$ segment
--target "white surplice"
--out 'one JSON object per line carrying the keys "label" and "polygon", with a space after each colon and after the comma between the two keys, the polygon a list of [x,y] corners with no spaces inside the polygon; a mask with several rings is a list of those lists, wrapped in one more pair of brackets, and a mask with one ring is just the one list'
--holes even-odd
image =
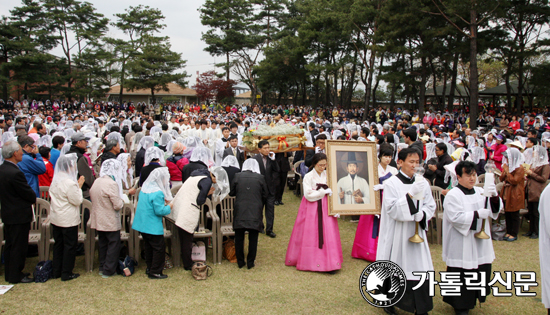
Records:
{"label": "white surplice", "polygon": [[[423,199],[418,201],[418,210],[424,212],[426,222],[433,216],[436,209],[436,205],[431,193],[431,190],[427,181],[422,179],[421,183],[417,178],[413,184],[406,184],[397,176],[393,176],[384,182],[384,193],[380,220],[381,224],[378,245],[377,260],[389,260],[399,265],[405,271],[407,280],[420,280],[420,277],[412,275],[412,271],[427,271],[434,270],[426,235],[427,227],[426,223],[426,230],[419,228],[419,234],[425,241],[421,243],[413,243],[408,240],[415,234],[415,222],[410,210],[406,196],[412,185],[425,185]],[[413,200],[414,206],[417,207],[417,200]]]}
{"label": "white surplice", "polygon": [[540,216],[539,219],[539,248],[540,266],[541,272],[540,276],[541,290],[542,290],[541,294],[542,302],[546,308],[550,308],[550,235],[550,184],[544,190],[540,196],[539,209]]}
{"label": "white surplice", "polygon": [[[442,231],[443,238],[442,249],[442,257],[447,266],[468,269],[477,269],[479,265],[492,263],[495,258],[493,246],[491,238],[487,239],[479,239],[474,237],[474,234],[482,230],[482,219],[476,219],[476,230],[470,230],[473,221],[475,211],[485,208],[486,197],[482,196],[483,188],[475,187],[475,194],[471,195],[466,195],[460,188],[455,187],[446,194],[444,201],[444,213]],[[485,221],[485,232],[491,237],[491,228],[488,220]],[[491,215],[493,219],[498,219],[498,212]],[[503,208],[501,199],[499,209]],[[490,202],[486,208],[491,209]]]}

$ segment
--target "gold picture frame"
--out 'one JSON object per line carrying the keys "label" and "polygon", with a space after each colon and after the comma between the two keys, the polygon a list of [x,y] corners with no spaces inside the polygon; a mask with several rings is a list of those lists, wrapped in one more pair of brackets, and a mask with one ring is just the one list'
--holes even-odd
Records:
{"label": "gold picture frame", "polygon": [[375,142],[367,141],[354,141],[326,140],[327,168],[327,183],[334,193],[328,198],[329,206],[329,215],[339,214],[342,215],[365,215],[380,214],[381,208],[380,192],[374,190],[374,186],[379,184],[377,151]]}

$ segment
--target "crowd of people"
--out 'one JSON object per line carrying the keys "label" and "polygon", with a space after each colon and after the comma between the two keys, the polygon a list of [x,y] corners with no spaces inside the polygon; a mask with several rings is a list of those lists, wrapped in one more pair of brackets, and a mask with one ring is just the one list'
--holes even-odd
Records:
{"label": "crowd of people", "polygon": [[[443,236],[443,258],[450,271],[490,274],[494,254],[491,239],[482,240],[473,237],[478,231],[492,229],[486,218],[496,219],[502,211],[506,220],[505,241],[514,242],[519,236],[520,209],[528,208],[529,231],[522,236],[540,240],[541,258],[550,240],[545,204],[539,203],[550,191],[543,192],[550,177],[550,114],[548,110],[508,116],[503,109],[484,108],[477,120],[478,129],[471,130],[468,112],[427,110],[421,119],[417,111],[381,108],[368,110],[333,107],[236,105],[224,106],[191,104],[159,105],[125,103],[31,102],[0,101],[1,118],[0,204],[6,244],[4,249],[5,281],[12,283],[31,283],[30,275],[24,272],[30,225],[33,219],[33,206],[42,186],[50,186],[51,222],[55,244],[53,250],[53,277],[66,281],[80,276],[73,272],[80,220],[80,206],[84,199],[91,200],[92,208],[84,217],[99,234],[99,273],[105,278],[116,275],[120,249],[121,212],[129,197],[139,193],[133,226],[143,236],[147,275],[152,279],[163,279],[165,247],[162,218],[170,215],[178,229],[184,269],[191,271],[193,236],[199,221],[197,209],[209,199],[221,201],[228,195],[235,197],[233,228],[238,267],[254,268],[259,234],[275,238],[275,206],[282,205],[290,165],[302,160],[303,196],[285,257],[285,264],[301,270],[334,273],[341,269],[343,260],[337,216],[328,216],[328,197],[335,192],[342,204],[360,204],[369,197],[368,182],[356,176],[357,161],[350,156],[346,162],[349,175],[338,182],[336,187],[327,187],[327,158],[325,146],[327,140],[369,141],[377,144],[379,184],[371,186],[382,196],[381,215],[360,215],[352,251],[352,257],[369,261],[390,260],[400,265],[407,277],[405,296],[396,306],[408,312],[424,315],[434,307],[426,284],[415,290],[420,278],[411,272],[434,270],[428,242],[417,244],[408,241],[419,223],[421,237],[425,239],[428,223],[437,209],[429,186],[441,187],[444,203]],[[255,155],[243,146],[243,134],[261,125],[274,126],[283,124],[299,126],[305,135],[307,151],[276,153],[270,151],[269,141],[259,141]],[[459,314],[466,314],[486,297],[464,291],[462,296],[444,299]],[[503,184],[499,192],[493,184],[486,189],[476,186],[479,176],[494,173]],[[366,182],[360,196],[343,195],[344,188],[360,179]],[[541,262],[544,305],[550,307],[548,271]],[[249,241],[248,253],[245,260],[244,238],[247,233]],[[392,306],[385,312],[396,313]]]}

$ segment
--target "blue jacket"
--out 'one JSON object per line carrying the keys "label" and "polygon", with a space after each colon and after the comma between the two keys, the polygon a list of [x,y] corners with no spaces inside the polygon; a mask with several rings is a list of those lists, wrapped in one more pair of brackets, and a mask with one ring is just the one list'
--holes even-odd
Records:
{"label": "blue jacket", "polygon": [[60,151],[54,148],[50,150],[50,160],[49,160],[52,165],[55,171],[55,165],[57,160],[60,156]]}
{"label": "blue jacket", "polygon": [[164,194],[161,190],[153,193],[146,193],[140,192],[138,204],[136,210],[135,217],[133,222],[132,229],[144,233],[154,235],[164,235],[164,230],[162,220],[163,216],[170,214],[170,207],[165,204]]}
{"label": "blue jacket", "polygon": [[46,171],[46,167],[44,162],[40,154],[35,154],[36,160],[32,155],[28,153],[23,150],[23,157],[22,161],[17,164],[19,168],[24,174],[30,187],[32,188],[38,198],[40,197],[39,188],[39,184],[38,175],[44,174]]}

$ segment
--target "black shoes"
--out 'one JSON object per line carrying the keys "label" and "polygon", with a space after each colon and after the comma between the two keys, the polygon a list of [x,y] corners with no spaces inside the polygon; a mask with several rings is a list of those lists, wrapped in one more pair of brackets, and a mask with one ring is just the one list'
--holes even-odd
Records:
{"label": "black shoes", "polygon": [[532,232],[528,232],[524,234],[522,234],[522,236],[529,237],[533,234]]}
{"label": "black shoes", "polygon": [[81,275],[77,273],[74,273],[72,274],[66,278],[61,277],[63,278],[60,280],[65,281],[69,281],[77,278]]}
{"label": "black shoes", "polygon": [[276,238],[276,234],[272,231],[268,232],[267,231],[266,235],[272,238]]}
{"label": "black shoes", "polygon": [[27,275],[23,277],[20,281],[20,283],[33,283],[34,281],[34,279],[29,277],[29,275],[28,277]]}
{"label": "black shoes", "polygon": [[251,269],[255,267],[255,263],[250,263],[252,264],[248,264],[247,268],[250,269]]}
{"label": "black shoes", "polygon": [[274,204],[275,205],[279,205],[280,204],[279,201],[275,201]]}
{"label": "black shoes", "polygon": [[148,274],[149,279],[164,279],[168,278],[168,276],[163,274],[150,274],[152,273]]}
{"label": "black shoes", "polygon": [[149,267],[148,269],[147,267],[145,273],[147,275],[149,275],[150,271]]}
{"label": "black shoes", "polygon": [[539,237],[537,233],[532,233],[530,237],[530,239],[538,239]]}
{"label": "black shoes", "polygon": [[285,204],[281,201],[279,201],[279,205],[283,205]]}
{"label": "black shoes", "polygon": [[469,314],[469,310],[467,309],[455,309],[455,314],[458,315],[467,315]]}
{"label": "black shoes", "polygon": [[394,310],[396,309],[392,306],[388,307],[383,308],[385,313],[393,315],[395,315],[398,313]]}

